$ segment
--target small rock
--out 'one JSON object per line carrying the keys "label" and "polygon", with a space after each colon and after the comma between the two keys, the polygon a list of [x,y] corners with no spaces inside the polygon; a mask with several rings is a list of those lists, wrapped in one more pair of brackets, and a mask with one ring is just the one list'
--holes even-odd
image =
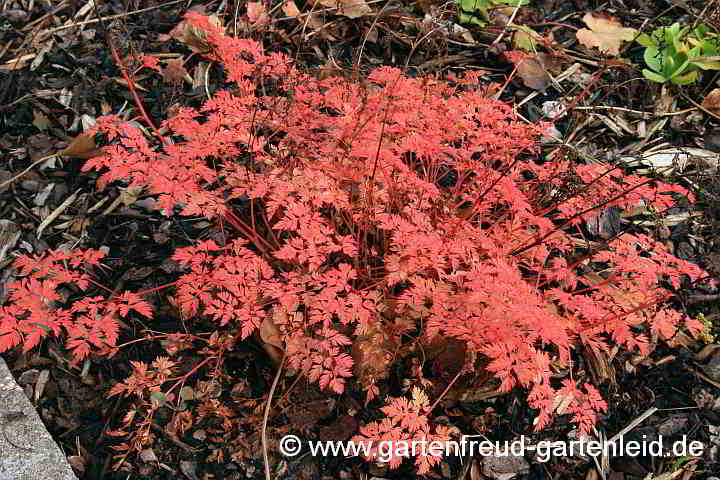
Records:
{"label": "small rock", "polygon": [[484,457],[482,463],[482,471],[483,475],[496,480],[509,480],[520,474],[524,474],[529,472],[530,466],[527,460],[523,457],[510,454],[504,455],[495,454],[490,456]]}

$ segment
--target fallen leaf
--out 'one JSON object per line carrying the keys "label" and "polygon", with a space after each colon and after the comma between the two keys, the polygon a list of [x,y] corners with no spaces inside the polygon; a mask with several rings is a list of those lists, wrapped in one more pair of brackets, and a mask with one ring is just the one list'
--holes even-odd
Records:
{"label": "fallen leaf", "polygon": [[267,25],[269,21],[269,17],[264,2],[247,2],[247,13],[248,19],[253,26],[257,27],[261,27]]}
{"label": "fallen leaf", "polygon": [[526,51],[529,52],[535,52],[538,41],[542,39],[539,34],[528,27],[520,26],[519,25],[513,34],[512,39],[512,43],[513,49]]}
{"label": "fallen leaf", "polygon": [[287,316],[287,313],[280,309],[274,311],[272,316],[266,316],[260,326],[259,333],[263,348],[271,359],[276,365],[280,364],[284,350],[284,344],[281,333],[274,320],[276,318],[281,321],[284,321],[279,317]]}
{"label": "fallen leaf", "polygon": [[262,341],[275,347],[281,350],[285,348],[282,340],[281,333],[279,329],[274,322],[272,317],[265,317],[265,318],[260,327],[260,336]]}
{"label": "fallen leaf", "polygon": [[716,115],[720,115],[720,88],[716,88],[707,94],[703,100],[702,105],[705,109]]}
{"label": "fallen leaf", "polygon": [[698,168],[705,169],[710,172],[717,172],[720,168],[720,159],[716,153],[712,151],[693,147],[672,147],[674,148],[661,149],[639,155],[623,156],[619,160],[623,161],[625,165],[630,167],[647,166],[652,168],[637,170],[637,173],[643,174],[651,172],[663,175],[670,175],[676,172],[682,172],[687,169],[689,165],[694,165]]}
{"label": "fallen leaf", "polygon": [[6,219],[0,219],[0,262],[4,261],[6,257],[6,254],[14,248],[21,236],[21,231],[19,226],[15,223]]}
{"label": "fallen leaf", "polygon": [[505,52],[505,56],[516,66],[516,72],[526,86],[535,90],[544,91],[548,84],[550,79],[549,75],[546,70],[542,57],[538,54],[532,55],[519,51]]}
{"label": "fallen leaf", "polygon": [[544,91],[548,85],[549,77],[542,64],[537,58],[530,58],[521,62],[518,66],[517,73],[523,81],[526,86],[535,90]]}
{"label": "fallen leaf", "polygon": [[353,371],[359,383],[363,388],[367,388],[375,382],[386,378],[389,374],[394,352],[397,347],[396,343],[392,336],[380,325],[377,325],[369,328],[366,334],[357,336],[352,346],[351,353],[353,361]]}
{"label": "fallen leaf", "polygon": [[316,0],[317,3],[325,7],[337,9],[337,13],[352,19],[371,14],[372,10],[364,0]]}
{"label": "fallen leaf", "polygon": [[706,375],[713,381],[720,382],[720,351],[716,351],[709,359],[705,365],[701,365],[701,368]]}
{"label": "fallen leaf", "polygon": [[614,56],[620,55],[620,47],[623,41],[630,41],[634,39],[637,33],[635,29],[623,26],[617,18],[602,13],[594,12],[596,13],[589,12],[584,15],[583,21],[590,29],[581,29],[576,34],[577,40],[585,46],[590,48],[597,47],[602,53]]}
{"label": "fallen leaf", "polygon": [[469,30],[456,23],[450,23],[447,29],[450,37],[456,40],[461,40],[467,43],[474,44],[475,40]]}
{"label": "fallen leaf", "polygon": [[[627,309],[637,309],[647,304],[649,296],[647,292],[639,290],[630,290],[621,286],[615,282],[610,282],[595,272],[589,272],[580,277],[592,287],[597,287],[602,290],[602,294],[613,298],[616,303]],[[649,307],[639,310],[644,311]]]}
{"label": "fallen leaf", "polygon": [[97,148],[94,138],[94,135],[83,133],[75,137],[67,147],[58,153],[59,155],[84,159],[88,159],[102,155],[102,151]]}
{"label": "fallen leaf", "polygon": [[300,15],[300,11],[293,0],[289,0],[283,4],[282,9],[283,13],[289,17],[293,17],[294,18]]}
{"label": "fallen leaf", "polygon": [[75,472],[81,474],[85,472],[85,466],[87,462],[85,458],[79,455],[72,455],[67,457],[68,462],[71,466]]}
{"label": "fallen leaf", "polygon": [[33,120],[32,124],[41,131],[45,131],[50,127],[52,123],[48,117],[42,112],[37,110],[33,110]]}
{"label": "fallen leaf", "polygon": [[[197,53],[202,53],[209,50],[209,45],[206,40],[206,33],[202,30],[194,27],[191,22],[187,20],[184,20],[170,31],[170,37],[184,44],[193,51]],[[211,25],[218,27],[222,27],[222,22],[215,14],[208,16],[208,20]]]}
{"label": "fallen leaf", "polygon": [[284,14],[290,17],[294,18],[298,21],[303,23],[303,25],[307,24],[310,28],[317,31],[318,30],[324,32],[325,38],[331,39],[332,36],[327,33],[324,28],[324,23],[317,14],[311,13],[305,16],[301,16],[301,13],[297,6],[293,0],[289,0],[284,3],[282,9]]}
{"label": "fallen leaf", "polygon": [[129,206],[135,203],[138,199],[144,188],[140,186],[131,186],[125,188],[119,187],[120,194],[116,199],[125,206]]}
{"label": "fallen leaf", "polygon": [[181,82],[187,78],[190,81],[192,81],[187,70],[185,69],[184,65],[184,61],[181,57],[176,59],[171,59],[166,62],[166,67],[162,69],[162,75],[165,81],[172,83],[177,83]]}

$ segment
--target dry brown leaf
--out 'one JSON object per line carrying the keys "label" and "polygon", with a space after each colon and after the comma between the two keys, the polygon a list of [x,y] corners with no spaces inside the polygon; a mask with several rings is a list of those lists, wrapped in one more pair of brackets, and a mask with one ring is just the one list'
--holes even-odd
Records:
{"label": "dry brown leaf", "polygon": [[15,223],[9,220],[4,219],[0,219],[0,262],[5,261],[6,253],[14,248],[21,236],[21,231],[19,226]]}
{"label": "dry brown leaf", "polygon": [[293,0],[289,0],[283,4],[282,9],[283,13],[289,17],[293,17],[294,18],[300,15],[300,11]]}
{"label": "dry brown leaf", "polygon": [[127,206],[133,205],[137,201],[143,190],[143,187],[139,186],[132,186],[124,188],[119,187],[120,194],[117,199],[124,205]]}
{"label": "dry brown leaf", "polygon": [[353,371],[361,386],[367,387],[377,381],[384,379],[389,375],[390,367],[395,350],[397,346],[391,335],[385,331],[382,325],[375,325],[369,328],[367,334],[357,336],[352,345],[351,354],[353,361]]}
{"label": "dry brown leaf", "polygon": [[333,40],[332,36],[323,29],[325,24],[319,16],[311,13],[305,16],[301,16],[301,13],[297,6],[293,0],[288,0],[282,7],[283,12],[289,17],[295,18],[298,21],[314,30],[321,30],[323,38]]}
{"label": "dry brown leaf", "polygon": [[180,58],[168,60],[166,63],[166,67],[162,70],[162,75],[164,80],[170,83],[179,83],[186,79],[192,83],[192,80],[184,66],[184,60]]}
{"label": "dry brown leaf", "polygon": [[83,133],[75,137],[67,147],[58,153],[59,155],[84,159],[88,159],[102,155],[102,151],[96,145],[94,138],[94,135]]}
{"label": "dry brown leaf", "polygon": [[33,110],[33,120],[32,124],[41,131],[47,130],[52,124],[49,118],[41,111],[37,110]]}
{"label": "dry brown leaf", "polygon": [[549,82],[549,76],[540,58],[537,56],[531,56],[521,61],[517,67],[517,73],[518,75],[526,86],[535,90],[544,91]]}
{"label": "dry brown leaf", "polygon": [[620,55],[620,47],[623,41],[630,41],[634,39],[637,33],[635,29],[623,26],[617,18],[602,13],[594,12],[589,12],[584,15],[583,20],[590,29],[581,29],[576,34],[577,40],[585,46],[590,48],[597,47],[602,53],[614,56]]}
{"label": "dry brown leaf", "polygon": [[590,346],[587,348],[583,349],[583,355],[589,370],[595,381],[599,384],[603,384],[606,380],[611,379],[614,381],[614,372],[610,364],[609,354],[606,352]]}
{"label": "dry brown leaf", "polygon": [[589,286],[601,286],[602,292],[611,297],[620,305],[628,310],[635,309],[647,304],[648,300],[652,299],[652,295],[640,290],[633,291],[622,287],[614,282],[609,282],[600,275],[594,272],[589,272],[579,277],[588,282]]}
{"label": "dry brown leaf", "polygon": [[247,14],[249,22],[255,27],[261,27],[266,26],[269,22],[269,17],[264,2],[247,2]]}
{"label": "dry brown leaf", "polygon": [[710,344],[707,345],[695,355],[695,359],[699,362],[703,362],[713,355],[716,350],[720,350],[720,344]]}
{"label": "dry brown leaf", "polygon": [[281,350],[285,348],[282,340],[281,333],[279,329],[275,323],[272,317],[266,317],[262,323],[259,330],[262,341],[275,347]]}
{"label": "dry brown leaf", "polygon": [[[193,26],[188,20],[184,20],[172,29],[169,36],[184,44],[193,51],[197,53],[202,53],[209,50],[209,45],[206,40],[206,36],[205,32]],[[214,14],[208,17],[209,23],[217,27],[222,27],[222,21]]]}
{"label": "dry brown leaf", "polygon": [[284,350],[284,342],[283,344],[281,333],[274,320],[274,317],[281,316],[287,316],[287,313],[279,309],[274,311],[272,316],[266,316],[259,328],[259,334],[261,342],[263,348],[271,359],[278,366],[281,362]]}
{"label": "dry brown leaf", "polygon": [[372,10],[367,4],[365,0],[316,0],[317,3],[325,7],[337,9],[337,13],[352,19],[371,14]]}
{"label": "dry brown leaf", "polygon": [[716,88],[707,94],[703,100],[702,105],[707,110],[716,115],[720,115],[720,88]]}

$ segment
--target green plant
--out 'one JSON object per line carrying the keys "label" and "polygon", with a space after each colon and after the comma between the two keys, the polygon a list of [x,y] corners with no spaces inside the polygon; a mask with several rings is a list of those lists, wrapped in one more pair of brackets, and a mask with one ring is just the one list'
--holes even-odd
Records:
{"label": "green plant", "polygon": [[456,0],[459,8],[458,16],[460,23],[471,23],[483,26],[490,21],[489,14],[490,9],[509,6],[514,7],[527,5],[530,0]]}
{"label": "green plant", "polygon": [[702,323],[704,328],[699,334],[698,338],[707,344],[712,344],[715,340],[715,335],[712,334],[714,326],[712,320],[705,317],[703,313],[697,314],[696,320]]}
{"label": "green plant", "polygon": [[689,26],[682,27],[678,22],[668,27],[661,27],[655,30],[650,34],[642,34],[635,40],[646,48],[644,54],[644,59],[649,69],[643,69],[643,75],[649,80],[660,83],[671,82],[678,85],[685,85],[697,81],[699,70],[720,70],[720,64],[717,60],[718,52],[718,34],[713,32],[709,26],[701,24],[693,28]]}

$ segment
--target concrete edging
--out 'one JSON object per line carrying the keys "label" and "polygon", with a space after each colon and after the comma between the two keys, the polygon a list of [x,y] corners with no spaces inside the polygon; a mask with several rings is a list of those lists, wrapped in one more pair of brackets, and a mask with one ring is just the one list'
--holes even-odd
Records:
{"label": "concrete edging", "polygon": [[34,407],[13,377],[4,360],[0,357],[0,480],[78,480],[64,454],[48,432]]}

